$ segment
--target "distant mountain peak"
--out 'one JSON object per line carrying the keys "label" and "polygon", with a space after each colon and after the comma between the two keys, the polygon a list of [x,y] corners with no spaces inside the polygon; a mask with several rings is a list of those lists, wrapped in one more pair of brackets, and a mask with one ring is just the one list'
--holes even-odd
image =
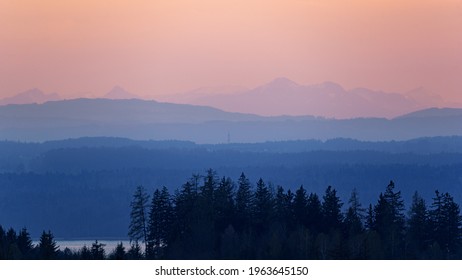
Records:
{"label": "distant mountain peak", "polygon": [[280,77],[273,79],[273,80],[266,84],[266,86],[280,87],[284,87],[299,86],[297,83],[285,77]]}
{"label": "distant mountain peak", "polygon": [[55,101],[60,99],[59,95],[57,93],[53,93],[47,94],[37,88],[33,88],[28,90],[27,90],[16,95],[2,99],[0,101],[0,105],[13,104],[28,104],[37,103],[39,104],[44,103],[48,101]]}
{"label": "distant mountain peak", "polygon": [[110,91],[104,95],[104,98],[111,99],[138,99],[140,98],[136,95],[129,92],[120,86],[116,85]]}

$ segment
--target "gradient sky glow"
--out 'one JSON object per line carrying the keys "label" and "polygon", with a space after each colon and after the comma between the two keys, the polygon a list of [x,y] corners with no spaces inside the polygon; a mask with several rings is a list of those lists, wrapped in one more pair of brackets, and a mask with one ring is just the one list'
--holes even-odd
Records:
{"label": "gradient sky glow", "polygon": [[34,87],[50,92],[57,92],[66,97],[89,96],[100,96],[118,84],[129,91],[145,97],[182,92],[201,87],[232,85],[252,87],[265,83],[276,77],[284,76],[302,84],[311,84],[330,80],[341,84],[347,88],[364,87],[389,91],[405,91],[421,86],[425,87],[449,100],[462,102],[462,0],[406,0],[400,1],[378,0],[187,0],[132,0],[128,1],[106,0],[97,1],[91,0],[0,0],[0,97],[6,97]]}

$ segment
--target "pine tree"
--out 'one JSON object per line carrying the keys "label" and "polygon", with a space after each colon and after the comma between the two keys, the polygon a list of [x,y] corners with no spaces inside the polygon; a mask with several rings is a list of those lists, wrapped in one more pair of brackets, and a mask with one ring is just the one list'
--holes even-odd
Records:
{"label": "pine tree", "polygon": [[404,232],[405,228],[404,203],[401,197],[401,191],[395,192],[394,189],[395,186],[393,181],[390,181],[389,185],[388,185],[384,194],[380,194],[378,203],[374,208],[374,225],[373,229],[376,230],[382,239],[386,258],[395,259],[401,258],[404,250]]}
{"label": "pine tree", "polygon": [[91,252],[91,258],[94,260],[101,260],[105,259],[105,255],[106,256],[104,247],[107,245],[100,243],[96,240],[92,245],[90,252]]}
{"label": "pine tree", "polygon": [[218,232],[223,232],[228,226],[232,226],[235,208],[234,195],[234,183],[231,178],[223,176],[215,192],[214,206],[215,210],[215,227]]}
{"label": "pine tree", "polygon": [[322,210],[324,230],[325,232],[329,232],[332,229],[340,229],[342,225],[343,220],[343,216],[341,210],[343,204],[337,194],[336,190],[329,186],[328,186],[323,197]]}
{"label": "pine tree", "polygon": [[251,206],[253,199],[253,195],[250,183],[243,172],[241,174],[238,181],[238,189],[236,193],[236,228],[240,231],[249,227],[250,224]]}
{"label": "pine tree", "polygon": [[125,248],[122,242],[119,242],[116,247],[112,253],[111,252],[110,259],[117,260],[125,260],[126,258],[126,253]]}
{"label": "pine tree", "polygon": [[257,181],[256,190],[254,195],[252,216],[253,218],[253,223],[256,229],[257,234],[262,232],[268,229],[271,220],[273,216],[273,199],[272,195],[270,191],[264,182],[262,178]]}
{"label": "pine tree", "polygon": [[33,247],[31,238],[29,233],[28,233],[26,228],[23,228],[18,235],[17,241],[19,250],[21,251],[22,257],[24,259],[31,259],[32,257],[32,253]]}
{"label": "pine tree", "polygon": [[22,258],[21,253],[18,247],[17,242],[17,236],[16,231],[12,228],[11,228],[6,232],[5,247],[6,259],[12,259],[10,260],[20,259]]}
{"label": "pine tree", "polygon": [[315,193],[311,193],[308,197],[307,203],[307,207],[306,222],[308,229],[315,234],[320,231],[324,222],[323,220],[322,211],[322,207],[321,202],[318,195]]}
{"label": "pine tree", "polygon": [[346,213],[345,218],[345,224],[347,232],[350,236],[358,234],[363,232],[364,228],[363,224],[363,220],[365,216],[364,214],[365,210],[360,203],[358,193],[356,189],[353,189],[351,196],[349,200],[349,206]]}
{"label": "pine tree", "polygon": [[54,239],[54,237],[50,230],[47,234],[44,230],[40,238],[39,245],[38,243],[39,258],[43,260],[48,260],[55,259],[57,255],[59,247]]}
{"label": "pine tree", "polygon": [[432,229],[432,239],[438,244],[442,251],[445,258],[453,258],[456,253],[460,250],[461,244],[461,219],[459,206],[454,202],[453,198],[449,193],[445,193],[442,195],[436,190],[432,205],[432,209],[430,212],[430,217]]}
{"label": "pine tree", "polygon": [[6,259],[6,237],[5,232],[2,226],[0,224],[0,260],[2,260]]}
{"label": "pine tree", "polygon": [[278,186],[277,188],[275,200],[275,217],[277,222],[281,225],[285,225],[285,228],[289,228],[293,227],[294,221],[294,217],[292,209],[292,202],[294,197],[292,192],[289,189],[285,194],[283,186]]}
{"label": "pine tree", "polygon": [[430,233],[429,230],[429,216],[426,204],[423,198],[416,191],[412,198],[412,203],[409,212],[409,217],[407,223],[408,225],[406,242],[407,244],[407,257],[409,258],[416,259],[423,256],[429,244]]}
{"label": "pine tree", "polygon": [[79,250],[80,259],[83,260],[92,260],[92,254],[90,249],[85,245]]}
{"label": "pine tree", "polygon": [[162,190],[156,189],[153,195],[152,199],[151,208],[149,214],[148,231],[147,254],[147,258],[153,258],[158,259],[163,256],[163,248],[168,245],[168,239],[171,227],[172,219],[172,208],[170,195],[167,188],[164,186]]}
{"label": "pine tree", "polygon": [[143,259],[143,255],[141,247],[138,241],[133,241],[135,242],[131,242],[131,246],[128,252],[127,253],[127,259],[134,260],[139,260]]}
{"label": "pine tree", "polygon": [[293,209],[294,217],[295,221],[298,226],[307,226],[307,212],[308,214],[307,207],[307,199],[306,192],[303,186],[303,184],[302,186],[296,190],[293,201]]}
{"label": "pine tree", "polygon": [[131,204],[131,211],[130,215],[131,221],[129,226],[129,230],[128,234],[131,241],[137,242],[141,240],[146,245],[147,237],[147,212],[146,210],[148,206],[149,200],[149,196],[146,192],[145,188],[142,186],[138,186],[133,197]]}

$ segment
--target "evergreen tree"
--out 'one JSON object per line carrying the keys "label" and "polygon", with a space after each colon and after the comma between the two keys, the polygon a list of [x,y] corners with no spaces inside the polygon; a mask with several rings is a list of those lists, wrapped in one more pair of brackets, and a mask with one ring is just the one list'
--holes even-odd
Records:
{"label": "evergreen tree", "polygon": [[254,195],[252,216],[253,218],[253,223],[256,229],[257,233],[261,233],[269,228],[270,222],[273,216],[273,199],[272,195],[270,191],[264,182],[262,178],[257,181],[256,190]]}
{"label": "evergreen tree", "polygon": [[143,255],[141,246],[140,246],[138,241],[133,241],[135,242],[131,242],[131,246],[128,252],[127,253],[127,259],[134,260],[139,260],[143,259]]}
{"label": "evergreen tree", "polygon": [[223,232],[228,226],[232,226],[235,208],[234,197],[234,183],[231,178],[223,176],[221,180],[215,193],[214,205],[216,218],[215,223],[216,230],[219,232]]}
{"label": "evergreen tree", "polygon": [[363,232],[364,228],[363,223],[365,209],[362,206],[359,200],[357,189],[353,189],[351,196],[349,200],[349,206],[346,213],[345,218],[345,224],[347,231],[348,235],[355,235]]}
{"label": "evergreen tree", "polygon": [[184,258],[191,251],[191,247],[194,246],[194,241],[192,235],[192,230],[197,221],[199,216],[197,208],[198,193],[195,184],[196,178],[192,178],[182,185],[180,190],[175,192],[173,214],[173,220],[171,229],[168,240],[170,241],[169,245],[166,249],[171,258]]}
{"label": "evergreen tree", "polygon": [[146,246],[147,250],[147,258],[153,258],[158,259],[163,257],[163,248],[168,245],[168,239],[171,227],[172,219],[172,208],[170,195],[165,185],[162,190],[156,189],[153,195],[149,216],[148,229],[148,241]]}
{"label": "evergreen tree", "polygon": [[4,230],[2,226],[0,224],[0,260],[2,260],[6,259],[6,235]]}
{"label": "evergreen tree", "polygon": [[416,192],[415,192],[412,199],[412,203],[409,212],[407,235],[406,241],[407,245],[407,249],[406,250],[407,254],[407,258],[416,259],[424,257],[424,253],[428,246],[430,236],[429,229],[429,216],[426,204],[423,198]]}
{"label": "evergreen tree", "polygon": [[126,258],[126,253],[125,248],[122,242],[119,242],[116,247],[112,253],[111,252],[110,259],[117,260],[125,260]]}
{"label": "evergreen tree", "polygon": [[323,220],[322,211],[322,207],[321,202],[318,195],[315,193],[310,193],[309,197],[308,195],[307,206],[306,223],[309,230],[315,234],[320,231],[324,222]]}
{"label": "evergreen tree", "polygon": [[243,172],[241,174],[238,181],[238,189],[236,193],[236,228],[240,231],[247,228],[250,224],[251,206],[253,199],[253,195],[250,183]]}
{"label": "evergreen tree", "polygon": [[6,236],[5,244],[6,248],[6,259],[12,259],[10,260],[20,259],[22,258],[21,253],[18,247],[17,242],[17,236],[16,231],[12,228],[11,228],[7,231]]}
{"label": "evergreen tree", "polygon": [[83,260],[92,260],[93,257],[92,256],[91,250],[85,245],[79,250],[80,259]]}
{"label": "evergreen tree", "polygon": [[105,251],[104,247],[107,245],[100,243],[96,240],[93,244],[92,242],[91,253],[91,258],[94,260],[101,260],[105,259]]}
{"label": "evergreen tree", "polygon": [[307,226],[307,202],[308,204],[305,188],[304,190],[303,184],[302,186],[296,190],[293,201],[293,208],[294,218],[297,225],[302,226]]}
{"label": "evergreen tree", "polygon": [[430,211],[430,215],[433,241],[439,245],[445,258],[453,258],[460,249],[461,245],[461,219],[459,206],[454,201],[452,196],[447,193],[441,194],[436,190],[432,205],[432,210]]}
{"label": "evergreen tree", "polygon": [[372,204],[369,204],[369,208],[368,206],[365,222],[365,228],[370,231],[375,230],[375,216]]}
{"label": "evergreen tree", "polygon": [[340,229],[342,225],[343,220],[343,216],[341,210],[343,204],[337,194],[336,190],[329,186],[328,186],[323,197],[322,209],[323,223],[325,232],[334,229]]}
{"label": "evergreen tree", "polygon": [[404,203],[401,197],[401,191],[395,192],[394,189],[395,186],[393,181],[390,181],[389,185],[388,185],[384,194],[380,194],[378,202],[374,209],[374,225],[373,229],[377,231],[382,240],[386,258],[393,259],[401,258],[404,250],[404,232],[405,228]]}
{"label": "evergreen tree", "polygon": [[147,240],[147,212],[146,210],[148,206],[149,200],[149,196],[146,192],[145,188],[142,186],[138,186],[133,196],[133,199],[131,203],[131,211],[130,215],[131,221],[129,226],[129,230],[128,234],[131,241],[138,242],[140,239],[145,245]]}
{"label": "evergreen tree", "polygon": [[59,247],[56,243],[56,242],[53,235],[49,230],[47,234],[44,230],[41,236],[38,246],[38,248],[39,258],[43,260],[48,260],[55,259],[57,255]]}
{"label": "evergreen tree", "polygon": [[30,237],[30,234],[28,233],[26,228],[23,228],[18,235],[17,239],[18,247],[21,252],[23,260],[24,259],[30,259],[32,258],[32,254],[33,248],[32,241]]}
{"label": "evergreen tree", "polygon": [[276,221],[281,225],[283,225],[287,229],[292,227],[294,223],[294,217],[292,209],[292,203],[294,196],[293,194],[289,189],[285,194],[283,186],[278,186],[277,188],[275,200],[275,213]]}

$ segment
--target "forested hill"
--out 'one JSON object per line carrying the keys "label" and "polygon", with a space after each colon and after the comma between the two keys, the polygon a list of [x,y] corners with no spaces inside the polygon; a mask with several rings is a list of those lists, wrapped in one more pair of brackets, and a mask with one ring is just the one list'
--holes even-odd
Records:
{"label": "forested hill", "polygon": [[213,168],[221,176],[227,175],[235,180],[243,171],[254,186],[259,178],[264,178],[266,183],[294,190],[302,185],[310,192],[322,193],[328,185],[335,187],[341,197],[348,197],[353,187],[358,190],[363,204],[375,203],[384,183],[393,180],[401,191],[405,201],[410,202],[414,191],[418,191],[428,202],[433,196],[436,189],[451,193],[457,202],[462,201],[462,170],[461,137],[439,137],[418,139],[401,142],[363,142],[345,139],[339,139],[323,142],[314,140],[306,141],[272,142],[253,144],[198,145],[191,142],[173,141],[136,141],[118,138],[84,138],[40,143],[0,142],[0,219],[4,227],[11,226],[18,230],[26,225],[35,238],[44,230],[52,230],[57,238],[101,238],[106,237],[125,238],[131,196],[136,186],[143,185],[149,190],[163,186],[172,191],[180,187],[194,174],[203,174],[206,169]]}
{"label": "forested hill", "polygon": [[72,100],[51,101],[41,104],[29,104],[0,106],[0,134],[3,139],[27,141],[44,141],[70,138],[104,136],[164,140],[173,139],[191,141],[198,143],[226,143],[229,135],[232,141],[251,143],[269,141],[278,141],[304,139],[329,139],[339,137],[376,141],[385,140],[405,140],[422,137],[462,135],[462,109],[445,108],[419,111],[402,117],[392,119],[378,118],[333,119],[310,116],[282,116],[266,117],[250,114],[232,113],[205,106],[185,105],[133,99],[118,100],[102,99],[76,99]]}

